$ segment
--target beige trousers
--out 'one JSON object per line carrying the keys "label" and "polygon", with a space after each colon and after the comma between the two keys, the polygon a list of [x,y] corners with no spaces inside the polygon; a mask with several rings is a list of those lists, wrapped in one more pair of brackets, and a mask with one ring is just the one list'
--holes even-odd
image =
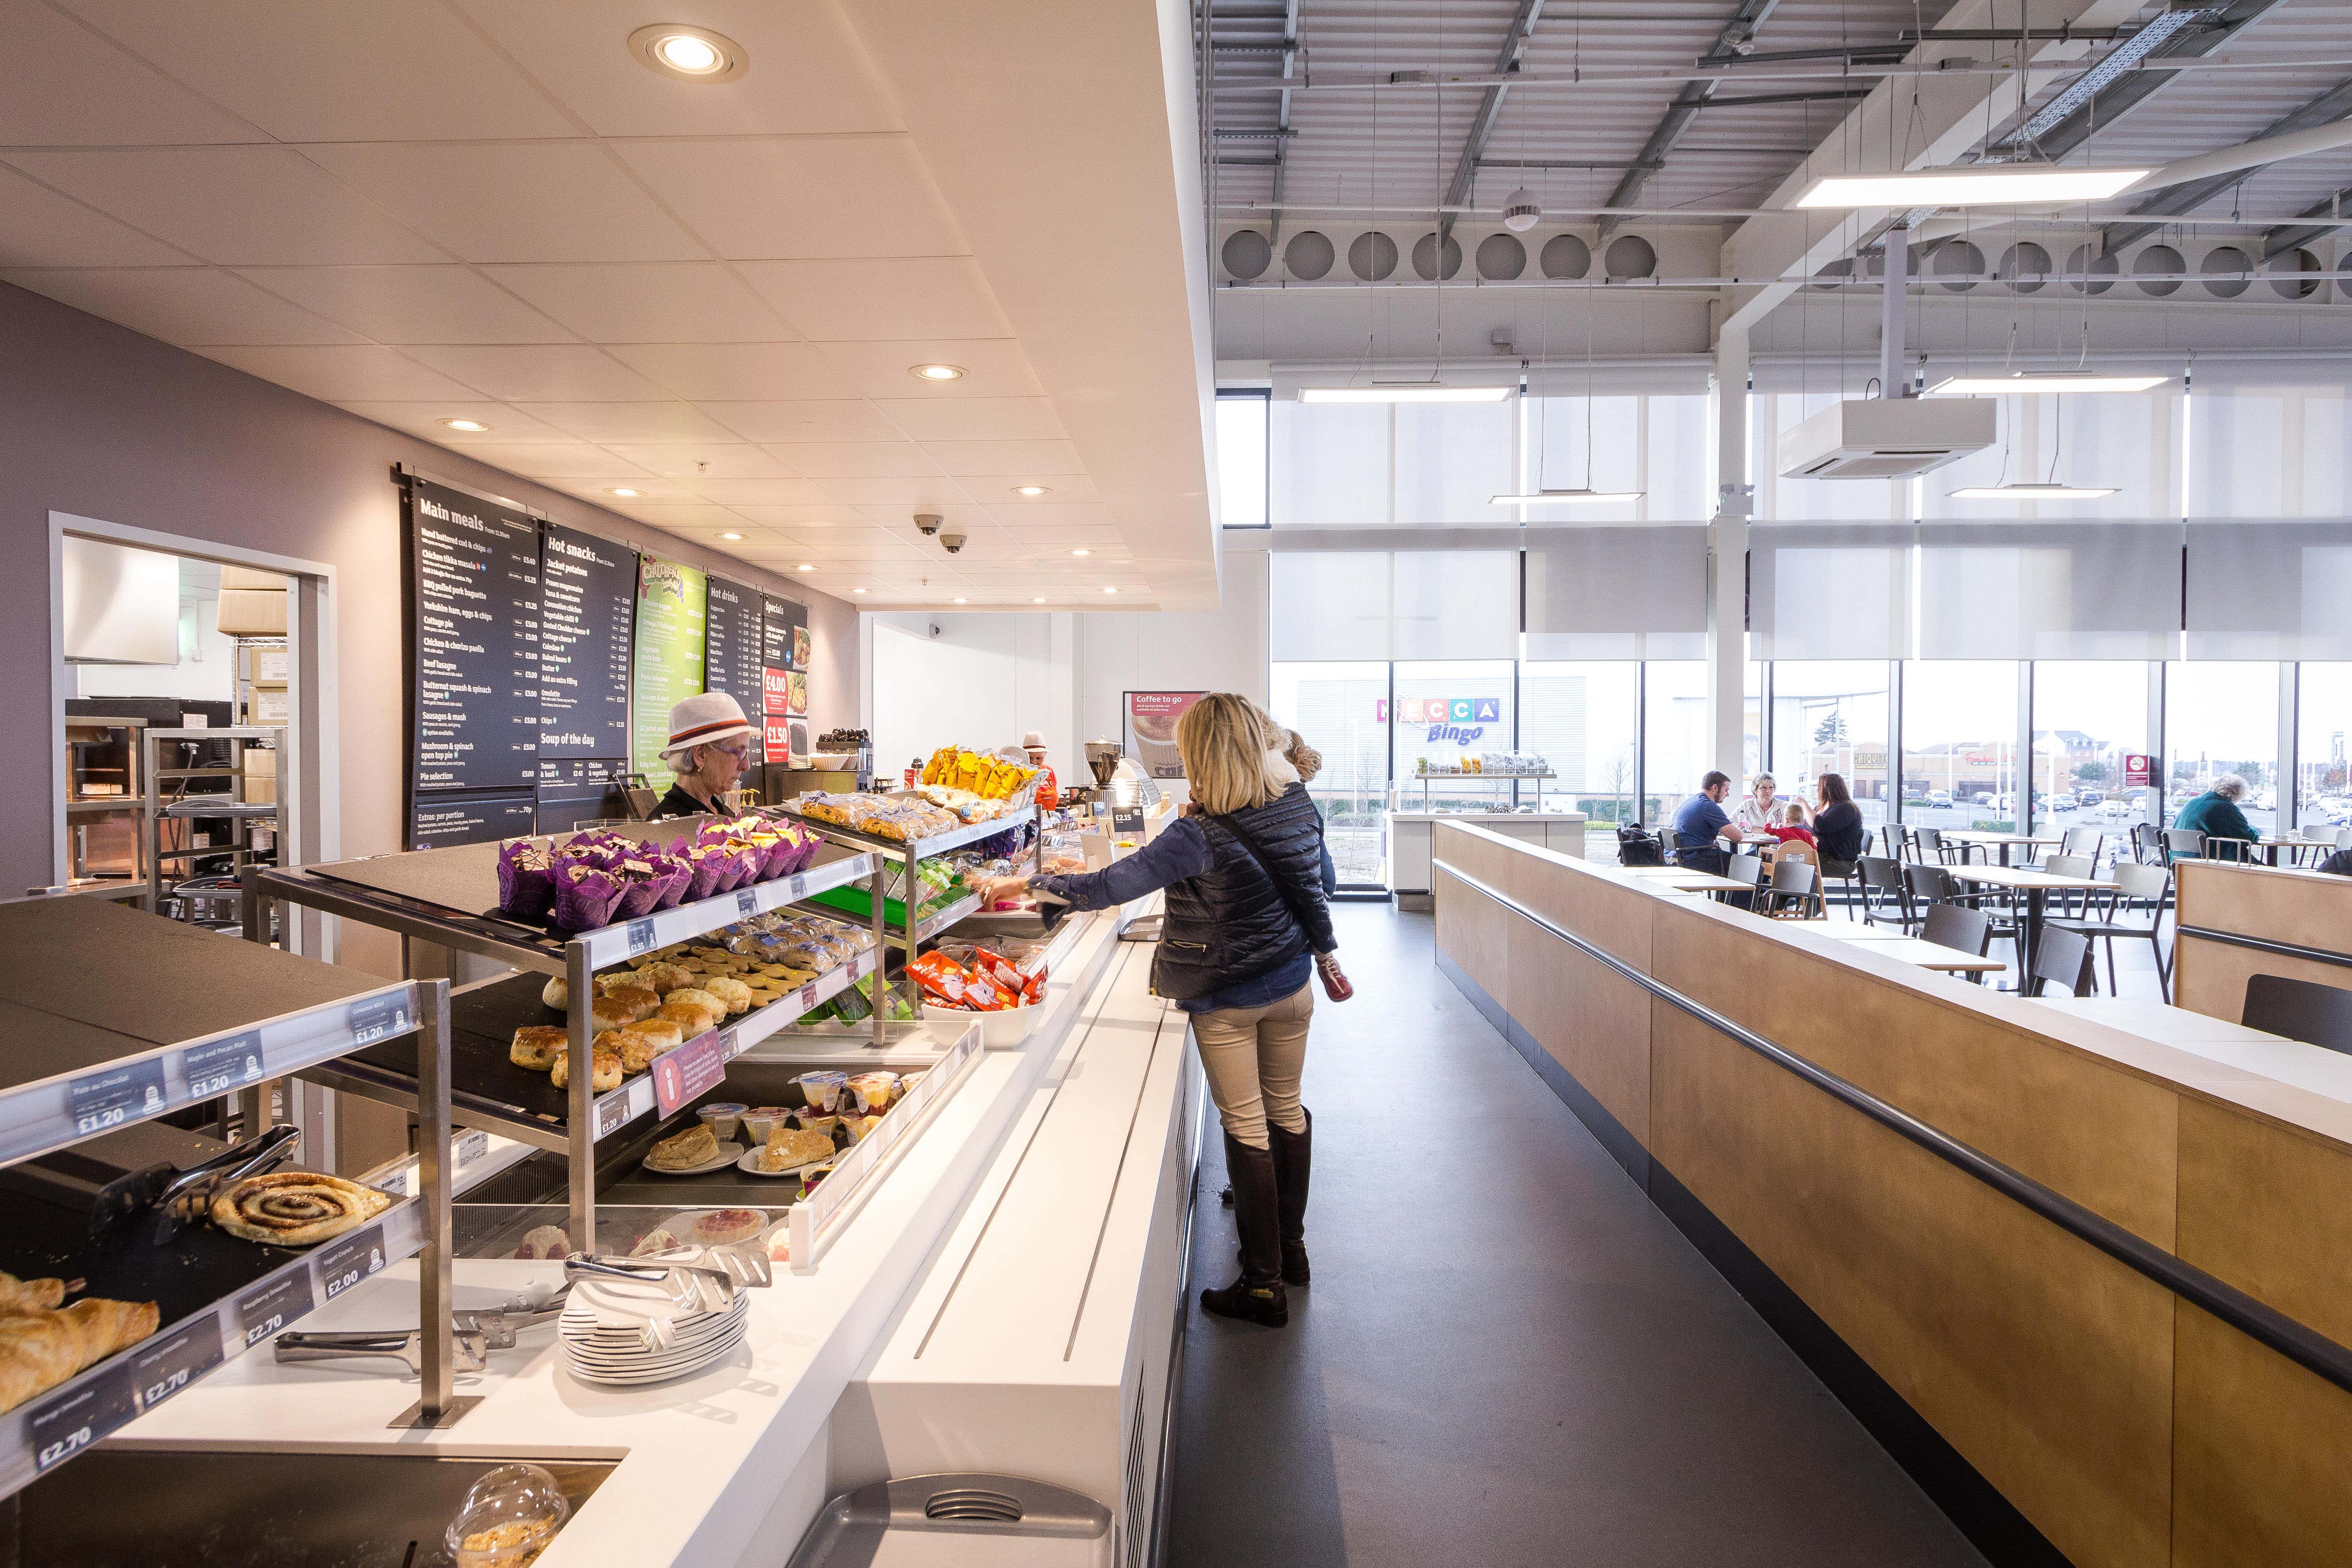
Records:
{"label": "beige trousers", "polygon": [[1226,1132],[1244,1146],[1269,1148],[1268,1121],[1288,1131],[1304,1131],[1307,1124],[1299,1099],[1306,1045],[1314,1006],[1314,984],[1312,980],[1290,996],[1260,1007],[1223,1009],[1192,1015],[1192,1025],[1211,1092]]}

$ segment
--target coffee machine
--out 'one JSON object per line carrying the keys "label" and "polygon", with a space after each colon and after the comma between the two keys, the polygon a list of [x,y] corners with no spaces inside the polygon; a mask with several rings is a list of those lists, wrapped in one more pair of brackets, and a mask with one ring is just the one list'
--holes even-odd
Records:
{"label": "coffee machine", "polygon": [[1079,798],[1086,802],[1119,806],[1153,805],[1162,798],[1162,791],[1138,762],[1126,756],[1118,744],[1104,739],[1085,743],[1086,760],[1095,781],[1094,787],[1079,792]]}

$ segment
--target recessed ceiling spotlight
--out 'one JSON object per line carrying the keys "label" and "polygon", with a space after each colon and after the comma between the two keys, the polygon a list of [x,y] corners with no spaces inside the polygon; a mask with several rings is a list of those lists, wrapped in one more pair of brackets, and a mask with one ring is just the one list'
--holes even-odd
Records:
{"label": "recessed ceiling spotlight", "polygon": [[616,487],[610,489],[609,493],[616,497],[635,499],[642,493],[635,489],[625,487]]}
{"label": "recessed ceiling spotlight", "polygon": [[954,598],[952,602],[959,605],[967,604],[969,601],[967,597],[959,596]]}
{"label": "recessed ceiling spotlight", "polygon": [[1104,595],[1116,595],[1118,591],[1117,587],[1113,586],[1108,586],[1103,589]]}
{"label": "recessed ceiling spotlight", "polygon": [[1042,596],[1033,597],[1032,604],[1044,604],[1047,601]]}
{"label": "recessed ceiling spotlight", "polygon": [[629,35],[628,47],[632,55],[650,69],[682,79],[703,83],[733,80],[748,70],[748,54],[743,47],[725,36],[705,28],[684,24],[662,23],[641,27]]}
{"label": "recessed ceiling spotlight", "polygon": [[857,595],[863,595],[866,593],[867,589],[864,587],[853,587],[851,593]]}
{"label": "recessed ceiling spotlight", "polygon": [[815,566],[812,563],[801,563],[796,570],[804,573],[814,572]]}
{"label": "recessed ceiling spotlight", "polygon": [[1090,550],[1083,548],[1077,548],[1071,551],[1072,556],[1082,557],[1090,555]]}
{"label": "recessed ceiling spotlight", "polygon": [[967,374],[962,367],[945,363],[923,363],[908,367],[910,374],[926,381],[939,383],[950,382],[961,379]]}
{"label": "recessed ceiling spotlight", "polygon": [[1049,487],[1034,484],[1024,484],[1013,487],[1013,493],[1025,497],[1034,498],[1050,493]]}
{"label": "recessed ceiling spotlight", "polygon": [[740,532],[729,531],[722,531],[719,536],[723,541],[736,542],[740,541],[743,537]]}
{"label": "recessed ceiling spotlight", "polygon": [[467,433],[480,433],[488,431],[491,427],[488,424],[469,418],[445,418],[438,421],[442,426],[454,430]]}

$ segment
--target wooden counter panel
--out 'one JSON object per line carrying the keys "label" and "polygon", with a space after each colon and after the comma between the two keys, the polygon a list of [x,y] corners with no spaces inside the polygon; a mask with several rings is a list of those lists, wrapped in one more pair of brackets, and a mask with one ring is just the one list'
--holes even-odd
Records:
{"label": "wooden counter panel", "polygon": [[1499,1005],[1507,1005],[1507,960],[1510,923],[1526,923],[1499,903],[1441,868],[1433,873],[1437,948]]}
{"label": "wooden counter panel", "polygon": [[1657,904],[1651,893],[1603,874],[1486,841],[1470,833],[1458,831],[1439,836],[1433,857],[1485,882],[1551,921],[1580,935],[1645,973],[1651,958],[1650,912]]}
{"label": "wooden counter panel", "polygon": [[2172,1295],[1694,1019],[1661,1005],[1653,1021],[1653,1150],[1670,1171],[2080,1568],[2159,1568],[2169,1553],[2174,1300]]}
{"label": "wooden counter panel", "polygon": [[2312,871],[2202,863],[2191,860],[2176,865],[2178,912],[2181,923],[2336,952],[2352,952],[2352,879]]}
{"label": "wooden counter panel", "polygon": [[1652,998],[1638,986],[1524,918],[1510,916],[1507,968],[1510,993],[1505,1008],[1536,1041],[1646,1148],[1650,1141],[1650,1031]]}
{"label": "wooden counter panel", "polygon": [[1764,942],[1738,922],[1714,920],[1702,911],[1660,903],[1654,921],[1655,974],[1662,982],[1889,1103],[2012,1166],[2163,1247],[2173,1246],[2178,1097],[2167,1088],[1976,1012],[1976,997],[1939,998],[1936,991],[1975,989],[1905,967],[1903,979],[1879,978],[1833,957]]}
{"label": "wooden counter panel", "polygon": [[[1506,883],[1524,877],[1532,858],[1507,843],[1503,843],[1452,822],[1436,823],[1433,837],[1433,859],[1450,863],[1469,876],[1507,891]],[[1542,868],[1546,874],[1562,874],[1548,867]]]}
{"label": "wooden counter panel", "polygon": [[[2352,988],[2352,968],[2183,935],[2177,940],[2175,949],[2177,963],[2173,981],[2175,1005],[2207,1016],[2238,1023],[2242,1017],[2248,978],[2255,974],[2275,974],[2341,988]],[[2335,940],[2340,942],[2352,933],[2352,925]]]}
{"label": "wooden counter panel", "polygon": [[2177,1310],[2174,1568],[2341,1568],[2352,1556],[2352,1397],[2193,1307],[2183,1302]]}
{"label": "wooden counter panel", "polygon": [[[2352,1154],[2291,1130],[2185,1096],[2180,1106],[2178,1255],[2336,1342],[2352,1345],[2352,1292],[2346,1289],[2347,1258],[2352,1258]],[[2262,1215],[2261,1225],[2247,1224],[2249,1215]]]}

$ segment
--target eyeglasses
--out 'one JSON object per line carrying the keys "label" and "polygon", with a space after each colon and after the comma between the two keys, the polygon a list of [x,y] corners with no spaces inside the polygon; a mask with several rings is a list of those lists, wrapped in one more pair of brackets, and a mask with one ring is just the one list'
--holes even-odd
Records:
{"label": "eyeglasses", "polygon": [[713,749],[725,752],[740,763],[747,763],[750,751],[748,741],[740,741],[734,743],[714,742]]}

